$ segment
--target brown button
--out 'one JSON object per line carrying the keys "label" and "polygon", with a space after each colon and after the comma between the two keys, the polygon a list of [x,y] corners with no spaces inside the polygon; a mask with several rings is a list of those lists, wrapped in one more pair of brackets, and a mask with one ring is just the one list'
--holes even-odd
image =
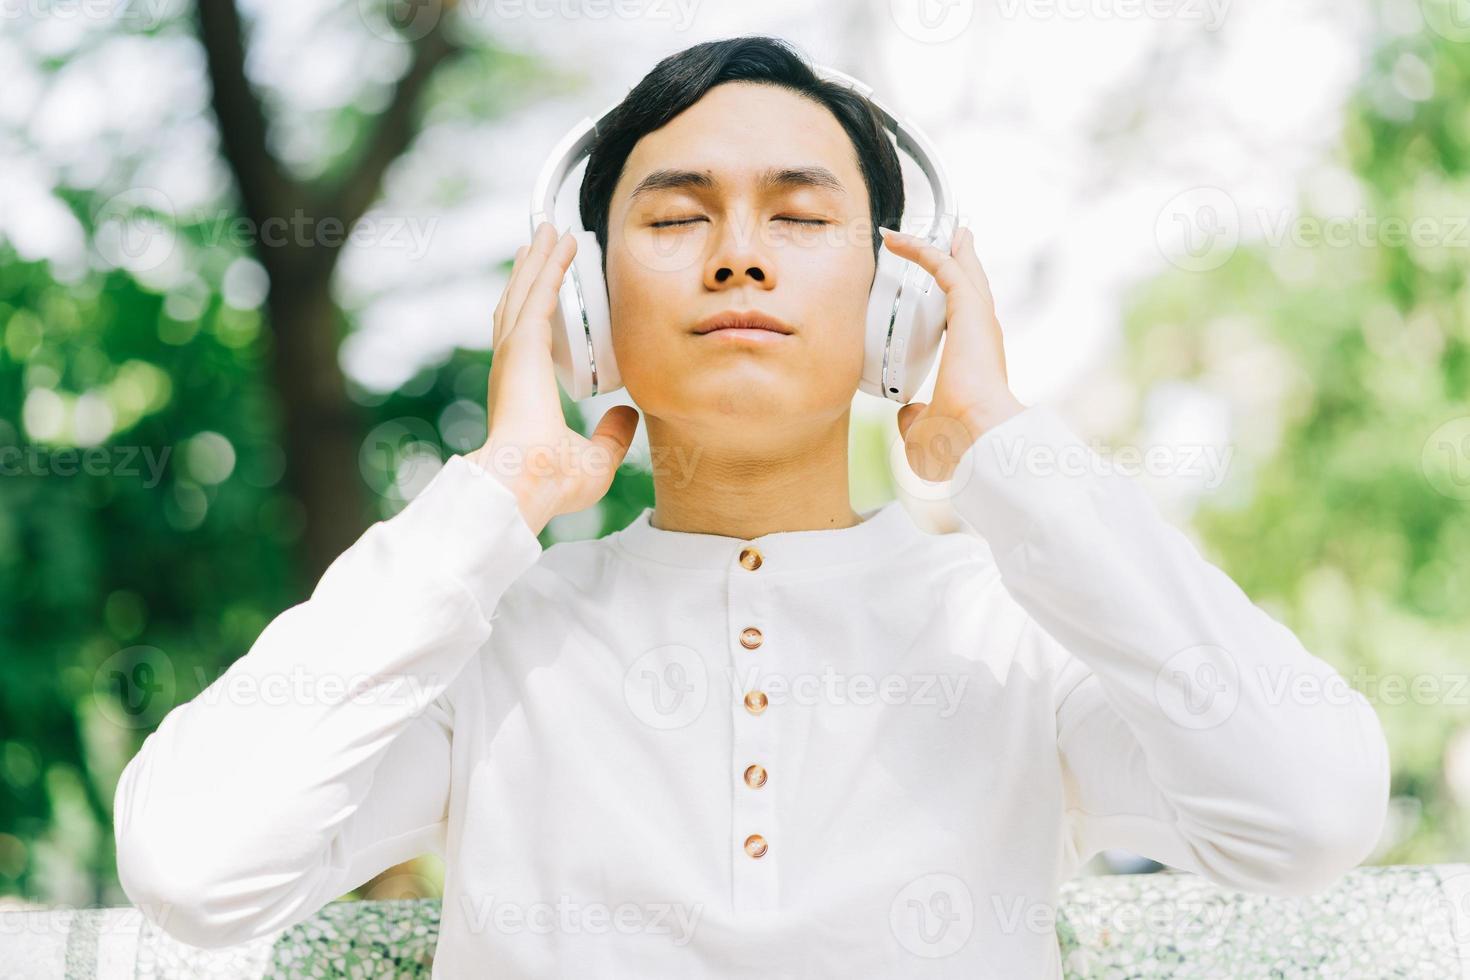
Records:
{"label": "brown button", "polygon": [[744,703],[746,708],[750,713],[758,715],[766,709],[768,702],[767,696],[762,692],[758,691],[754,691],[746,694],[744,698]]}
{"label": "brown button", "polygon": [[757,834],[752,834],[746,838],[744,845],[744,849],[749,856],[757,859],[765,855],[768,849],[767,843],[761,835]]}
{"label": "brown button", "polygon": [[747,627],[741,632],[740,641],[743,647],[753,650],[761,646],[763,639],[761,631],[755,627]]}
{"label": "brown button", "polygon": [[753,571],[761,567],[763,560],[762,556],[759,550],[754,547],[746,547],[740,552],[739,559],[740,564],[746,569]]}
{"label": "brown button", "polygon": [[744,779],[747,785],[753,788],[760,788],[767,782],[767,771],[761,766],[756,763],[747,767],[744,773]]}

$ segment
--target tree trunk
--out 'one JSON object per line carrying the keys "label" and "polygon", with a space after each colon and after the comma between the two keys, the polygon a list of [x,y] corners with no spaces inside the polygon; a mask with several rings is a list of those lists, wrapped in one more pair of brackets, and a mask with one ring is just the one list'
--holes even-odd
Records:
{"label": "tree trunk", "polygon": [[346,396],[345,382],[336,356],[341,332],[340,315],[330,296],[328,279],[313,277],[298,281],[273,279],[267,304],[272,334],[271,370],[281,407],[282,443],[286,458],[285,485],[305,509],[305,528],[298,549],[300,572],[306,582],[314,584],[332,561],[359,536],[374,517],[368,506],[358,460],[359,447],[366,430],[362,411]]}

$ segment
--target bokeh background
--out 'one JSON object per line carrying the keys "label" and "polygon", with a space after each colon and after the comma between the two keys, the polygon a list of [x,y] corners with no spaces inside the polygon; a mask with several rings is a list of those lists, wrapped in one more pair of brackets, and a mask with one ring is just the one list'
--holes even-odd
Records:
{"label": "bokeh background", "polygon": [[[120,769],[167,710],[200,692],[372,522],[397,512],[448,458],[483,441],[491,313],[526,227],[529,185],[554,142],[572,123],[617,101],[661,56],[707,38],[766,32],[869,82],[886,102],[924,127],[944,155],[997,298],[1014,388],[1023,401],[1051,403],[1108,457],[1128,459],[1162,512],[1377,707],[1394,750],[1393,811],[1372,863],[1470,861],[1470,214],[1470,6],[1463,0],[1137,0],[900,0],[828,5],[806,0],[459,0],[266,3],[255,0],[0,0],[0,903],[124,905],[115,876],[110,806]],[[906,493],[892,470],[895,407],[859,394],[852,433],[853,503],[862,510]],[[550,523],[542,543],[608,534],[653,502],[642,431],[605,501]],[[443,870],[431,856],[384,872],[350,897],[438,895]],[[1153,871],[1150,861],[1107,852],[1088,871]],[[625,391],[565,407],[587,428]]]}

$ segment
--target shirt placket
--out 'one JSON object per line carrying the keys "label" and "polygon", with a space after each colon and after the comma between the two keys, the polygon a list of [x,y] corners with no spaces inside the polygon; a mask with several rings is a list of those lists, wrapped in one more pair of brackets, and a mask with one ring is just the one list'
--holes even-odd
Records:
{"label": "shirt placket", "polygon": [[729,635],[727,641],[732,680],[729,688],[733,727],[732,752],[729,777],[733,785],[731,833],[732,877],[732,905],[736,912],[776,909],[782,843],[772,784],[783,775],[777,761],[776,712],[780,707],[770,703],[762,677],[780,669],[774,658],[782,643],[775,623],[769,622],[766,577],[769,573],[769,559],[754,545],[745,544],[732,555],[729,568]]}

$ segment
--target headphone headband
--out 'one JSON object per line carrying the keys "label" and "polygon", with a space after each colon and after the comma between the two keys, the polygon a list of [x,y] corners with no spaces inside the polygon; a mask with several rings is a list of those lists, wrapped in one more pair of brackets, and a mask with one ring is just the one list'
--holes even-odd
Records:
{"label": "headphone headband", "polygon": [[[843,72],[821,65],[812,65],[814,72],[823,79],[849,88],[869,101],[902,150],[917,163],[930,185],[934,206],[930,228],[922,237],[933,238],[948,217],[952,219],[956,211],[951,185],[941,159],[928,139],[919,128],[894,113],[872,94],[870,86]],[[536,180],[531,193],[531,232],[543,221],[554,223],[556,196],[567,176],[587,155],[603,121],[621,104],[620,100],[611,104],[595,118],[585,116],[563,136],[551,153]],[[574,230],[583,230],[579,213],[574,222]]]}
{"label": "headphone headband", "polygon": [[[921,266],[888,250],[879,250],[867,301],[863,335],[864,356],[858,389],[876,397],[907,402],[925,379],[938,351],[947,320],[946,294]],[[623,384],[613,347],[611,315],[599,241],[582,226],[579,208],[571,219],[570,230],[579,244],[559,289],[552,343],[553,362],[560,385],[575,400],[618,389]],[[916,163],[928,181],[934,212],[923,238],[947,251],[958,211],[943,163],[924,134],[872,96],[871,87],[844,73],[819,65],[810,65],[817,77],[849,90],[867,100],[877,120],[902,153]],[[620,103],[614,103],[597,116],[583,118],[562,137],[540,171],[532,190],[530,214],[532,233],[544,221],[556,226],[556,200],[573,169],[587,157],[602,125]]]}

